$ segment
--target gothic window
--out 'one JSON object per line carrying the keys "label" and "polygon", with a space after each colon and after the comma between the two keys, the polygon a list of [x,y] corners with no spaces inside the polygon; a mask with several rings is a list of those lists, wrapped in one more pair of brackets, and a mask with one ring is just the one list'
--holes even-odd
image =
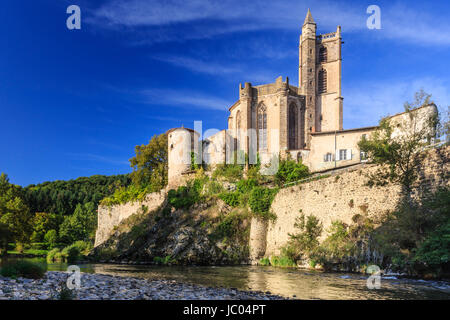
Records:
{"label": "gothic window", "polygon": [[325,69],[321,69],[319,72],[318,77],[318,93],[325,93],[327,90],[327,73]]}
{"label": "gothic window", "polygon": [[319,61],[320,63],[325,62],[327,62],[327,48],[325,47],[321,47],[319,51]]}
{"label": "gothic window", "polygon": [[304,106],[302,106],[300,110],[300,117],[299,128],[300,132],[299,139],[300,139],[299,144],[299,148],[302,149],[305,147],[305,116],[306,110]]}
{"label": "gothic window", "polygon": [[289,124],[288,122],[289,128],[289,149],[294,150],[298,149],[298,107],[294,103],[289,106]]}
{"label": "gothic window", "polygon": [[236,136],[237,142],[236,146],[238,150],[241,150],[240,146],[241,142],[241,115],[240,111],[237,111],[236,118]]}
{"label": "gothic window", "polygon": [[257,116],[258,138],[258,149],[262,151],[263,150],[267,150],[267,110],[264,104],[261,104],[258,109],[257,112]]}

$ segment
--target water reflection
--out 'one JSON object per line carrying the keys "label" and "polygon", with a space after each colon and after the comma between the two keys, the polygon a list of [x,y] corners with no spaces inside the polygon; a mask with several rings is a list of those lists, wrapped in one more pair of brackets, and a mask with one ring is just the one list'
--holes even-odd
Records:
{"label": "water reflection", "polygon": [[[272,293],[298,299],[352,299],[356,300],[367,299],[450,299],[450,284],[427,281],[420,281],[404,279],[398,280],[392,280],[382,279],[380,290],[369,290],[366,286],[366,277],[360,275],[299,270],[268,267],[242,266],[198,267],[194,266],[141,266],[102,264],[78,264],[82,272],[107,274],[119,276],[127,276],[151,279],[171,279],[183,282],[188,282],[206,286],[236,288],[244,290],[270,291]],[[68,264],[47,264],[44,259],[32,259],[43,263],[49,271],[67,271]],[[438,290],[436,286],[442,286]]]}

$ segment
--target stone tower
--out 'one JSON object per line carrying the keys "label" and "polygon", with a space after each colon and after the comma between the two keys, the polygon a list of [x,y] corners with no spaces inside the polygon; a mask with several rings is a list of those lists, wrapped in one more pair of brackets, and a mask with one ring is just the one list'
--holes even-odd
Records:
{"label": "stone tower", "polygon": [[317,27],[309,9],[302,27],[299,44],[299,93],[305,96],[305,104],[306,108],[304,132],[305,136],[305,148],[310,149],[311,145],[311,133],[316,132],[327,131],[342,130],[342,109],[341,82],[341,30],[339,25],[336,32],[320,35],[316,35]]}

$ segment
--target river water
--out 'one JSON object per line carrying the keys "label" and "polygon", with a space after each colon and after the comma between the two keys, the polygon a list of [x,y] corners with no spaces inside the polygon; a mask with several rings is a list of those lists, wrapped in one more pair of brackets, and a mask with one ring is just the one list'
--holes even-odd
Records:
{"label": "river water", "polygon": [[[367,289],[367,276],[359,274],[335,273],[329,273],[297,269],[254,266],[165,266],[98,264],[80,264],[79,266],[82,272],[107,274],[119,276],[126,276],[153,279],[169,279],[213,287],[223,287],[247,290],[269,291],[273,294],[281,295],[289,298],[302,299],[351,299],[355,300],[368,299],[441,299],[450,300],[450,283],[442,281],[432,281],[405,279],[397,279],[393,277],[382,277],[380,289]],[[31,259],[43,263],[49,271],[67,271],[68,264],[47,264],[44,259]]]}

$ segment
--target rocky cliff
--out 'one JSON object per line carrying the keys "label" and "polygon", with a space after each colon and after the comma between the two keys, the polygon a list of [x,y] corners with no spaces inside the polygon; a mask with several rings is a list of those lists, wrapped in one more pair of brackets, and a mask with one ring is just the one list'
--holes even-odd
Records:
{"label": "rocky cliff", "polygon": [[102,261],[128,263],[194,264],[199,265],[222,264],[237,264],[248,263],[248,239],[249,229],[248,214],[245,212],[233,210],[220,200],[195,205],[188,210],[179,209],[177,210],[162,206],[151,211],[143,207],[114,227],[108,239],[95,247],[92,256]]}

